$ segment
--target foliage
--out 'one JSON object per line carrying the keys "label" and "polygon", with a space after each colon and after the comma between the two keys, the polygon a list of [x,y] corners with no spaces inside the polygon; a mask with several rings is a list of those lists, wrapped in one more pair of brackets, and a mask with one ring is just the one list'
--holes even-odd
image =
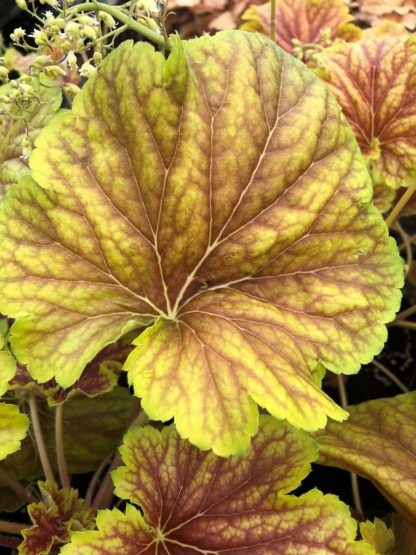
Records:
{"label": "foliage", "polygon": [[[414,555],[416,514],[414,455],[415,394],[377,358],[387,338],[386,326],[415,330],[413,305],[399,313],[404,265],[395,240],[406,259],[407,289],[416,273],[410,231],[399,215],[414,213],[416,146],[412,8],[402,4],[391,9],[404,18],[390,17],[380,0],[362,0],[354,7],[338,0],[255,0],[180,0],[170,5],[152,0],[74,2],[70,0],[15,0],[32,21],[13,30],[0,65],[0,179],[0,398],[0,513],[26,506],[28,515],[0,519],[0,545],[28,555],[62,555],[236,553]],[[316,480],[309,467],[314,461],[356,473],[371,480],[398,512],[375,519],[352,476],[354,505],[351,509],[335,496],[308,487]],[[346,389],[362,365],[371,363],[406,394],[349,407]],[[193,33],[185,19],[193,9],[201,38],[182,40]],[[226,26],[262,32],[228,31],[209,36],[202,32]],[[329,394],[331,381],[338,386],[341,408]],[[145,40],[122,42],[126,31]]]}
{"label": "foliage", "polygon": [[79,497],[75,490],[68,488],[59,490],[54,482],[46,482],[39,482],[39,487],[42,497],[42,501],[28,506],[28,512],[33,525],[23,531],[23,541],[19,547],[19,554],[24,555],[37,555],[41,553],[47,555],[53,548],[67,542],[71,531],[75,531],[92,528],[94,521],[91,511]]}
{"label": "foliage", "polygon": [[347,422],[340,424],[334,422],[329,424],[326,429],[315,436],[320,446],[320,463],[333,466],[338,466],[357,473],[370,479],[398,511],[406,516],[411,522],[416,523],[416,444],[414,432],[416,410],[416,391],[391,398],[365,402],[349,408],[350,416]]}
{"label": "foliage", "polygon": [[116,494],[140,507],[144,515],[129,503],[124,513],[116,509],[99,513],[97,520],[98,531],[72,534],[72,543],[62,550],[63,555],[83,554],[87,555],[116,554],[121,546],[125,553],[194,553],[248,553],[253,554],[294,553],[322,554],[336,553],[373,553],[370,547],[359,542],[354,542],[356,525],[349,515],[348,509],[333,496],[324,496],[315,489],[297,498],[286,494],[298,485],[309,471],[309,463],[316,459],[317,452],[315,443],[304,433],[269,417],[262,417],[258,433],[243,456],[220,459],[211,452],[201,452],[179,437],[173,426],[166,427],[160,432],[151,427],[131,429],[125,437],[121,450],[124,465],[113,473]]}
{"label": "foliage", "polygon": [[416,98],[413,85],[416,78],[416,41],[412,37],[406,40],[402,38],[390,38],[366,39],[356,44],[339,44],[326,51],[319,57],[320,71],[322,76],[334,93],[355,133],[357,140],[366,159],[373,181],[377,186],[395,189],[412,185],[416,176],[416,147],[415,138]]}
{"label": "foliage", "polygon": [[[277,44],[287,51],[301,58],[306,55],[305,48],[314,50],[314,45],[328,46],[335,38],[344,38],[348,40],[356,40],[360,38],[360,29],[349,22],[353,20],[345,3],[341,0],[334,0],[330,3],[325,0],[277,0],[275,14],[276,35],[275,39]],[[251,31],[259,31],[268,36],[270,27],[271,11],[271,4],[269,2],[260,5],[252,4],[242,16],[243,23],[241,29]]]}
{"label": "foliage", "polygon": [[19,449],[21,442],[26,435],[29,425],[29,420],[25,415],[20,413],[18,407],[4,403],[0,403],[0,461]]}
{"label": "foliage", "polygon": [[[40,136],[30,162],[35,182],[16,186],[4,202],[1,218],[2,311],[18,319],[11,329],[13,351],[39,382],[54,378],[63,388],[71,387],[91,358],[130,329],[148,327],[133,343],[137,346],[126,362],[129,378],[151,419],[170,420],[174,415],[179,432],[201,448],[212,448],[221,455],[244,451],[257,425],[257,410],[251,396],[274,415],[309,430],[325,425],[325,413],[339,420],[345,414],[319,390],[320,363],[337,372],[353,373],[381,349],[386,337],[383,323],[390,320],[398,306],[402,267],[394,244],[386,235],[385,224],[370,204],[369,181],[351,133],[320,82],[288,56],[254,34],[225,34],[178,44],[166,61],[148,45],[125,43],[106,59],[97,78],[89,81],[77,98],[72,113],[59,114]],[[241,86],[251,90],[250,102],[239,115],[235,107],[241,99]],[[290,166],[277,180],[272,167],[284,164],[290,156]],[[249,118],[256,130],[234,134]],[[282,95],[268,96],[266,87],[272,84]],[[236,169],[232,174],[222,175],[222,166]],[[327,343],[327,336],[337,337],[336,345]],[[318,186],[323,178],[328,183],[325,191]],[[136,85],[135,72],[140,71],[140,85]],[[244,153],[246,163],[235,164]]]}

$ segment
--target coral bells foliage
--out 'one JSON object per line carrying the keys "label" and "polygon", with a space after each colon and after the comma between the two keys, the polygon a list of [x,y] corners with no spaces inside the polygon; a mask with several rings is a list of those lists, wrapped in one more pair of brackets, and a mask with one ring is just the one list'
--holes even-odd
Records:
{"label": "coral bells foliage", "polygon": [[60,113],[39,136],[30,163],[33,179],[12,188],[2,206],[0,268],[1,288],[0,311],[16,319],[12,329],[12,350],[39,382],[53,379],[65,389],[74,384],[91,358],[128,331],[136,330],[135,347],[125,365],[130,382],[150,418],[165,421],[174,417],[179,434],[197,446],[224,455],[243,452],[258,429],[258,403],[274,416],[310,431],[325,426],[327,416],[340,421],[347,415],[319,388],[325,366],[335,372],[354,373],[381,350],[386,338],[385,323],[392,319],[400,301],[403,263],[379,213],[371,204],[371,182],[353,134],[325,85],[300,63],[264,37],[242,32],[228,32],[183,42],[177,39],[167,60],[149,44],[125,42],[104,60],[101,68],[75,99],[73,110]]}
{"label": "coral bells foliage", "polygon": [[320,463],[340,467],[357,473],[371,480],[396,509],[414,526],[416,525],[416,490],[414,477],[416,473],[416,442],[414,431],[416,404],[416,392],[412,392],[389,399],[379,399],[362,403],[349,409],[350,417],[346,423],[330,423],[326,430],[317,433],[316,438],[320,444]]}
{"label": "coral bells foliage", "polygon": [[355,44],[340,43],[329,48],[319,56],[320,74],[335,95],[354,132],[368,165],[375,187],[388,189],[383,193],[379,191],[378,195],[386,197],[391,190],[412,185],[416,176],[416,41],[414,36],[407,38],[368,38]]}
{"label": "coral bells foliage", "polygon": [[[315,45],[328,46],[334,39],[341,38],[347,40],[357,40],[360,36],[360,29],[351,23],[352,18],[345,3],[341,0],[290,0],[276,0],[275,17],[275,39],[278,45],[287,51],[300,57],[302,56],[302,46],[310,48]],[[243,23],[240,28],[249,31],[259,31],[267,35],[269,34],[271,15],[271,3],[259,4],[253,3],[242,16]]]}
{"label": "coral bells foliage", "polygon": [[284,555],[375,554],[369,545],[355,541],[356,524],[350,516],[347,508],[336,497],[313,490],[299,497],[286,494],[295,488],[310,470],[310,464],[317,457],[317,446],[306,433],[264,415],[260,420],[259,430],[250,447],[242,457],[218,458],[211,452],[202,452],[180,438],[173,426],[167,427],[160,432],[151,427],[131,429],[126,436],[121,451],[124,465],[113,473],[116,494],[129,502],[124,512],[117,509],[99,512],[97,519],[98,531],[72,533],[72,542],[61,550],[62,555],[116,555],[121,552],[131,555],[235,554],[270,555],[278,553]]}

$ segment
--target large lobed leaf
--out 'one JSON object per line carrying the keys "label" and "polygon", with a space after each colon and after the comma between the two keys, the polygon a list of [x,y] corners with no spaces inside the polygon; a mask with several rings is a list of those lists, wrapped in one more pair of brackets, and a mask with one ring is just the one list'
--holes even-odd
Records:
{"label": "large lobed leaf", "polygon": [[31,161],[35,182],[14,188],[2,206],[1,222],[0,278],[2,289],[0,310],[18,319],[12,329],[14,352],[40,382],[53,378],[64,388],[70,387],[97,352],[129,330],[147,325],[125,365],[143,407],[152,419],[174,419],[181,434],[203,449],[212,447],[219,455],[242,452],[257,429],[259,403],[275,416],[310,431],[325,425],[327,415],[340,420],[346,415],[320,389],[323,365],[336,372],[354,373],[382,349],[386,336],[384,323],[392,319],[400,300],[403,264],[378,212],[370,205],[371,185],[353,135],[325,86],[305,67],[263,37],[241,32],[227,32],[185,42],[178,41],[167,61],[149,45],[126,42],[107,58],[97,77],[88,82],[76,100],[73,112],[60,114],[41,135]]}
{"label": "large lobed leaf", "polygon": [[173,425],[160,432],[151,427],[131,429],[125,437],[121,452],[125,466],[113,472],[116,494],[140,506],[143,513],[129,503],[124,513],[118,510],[100,512],[97,519],[98,531],[73,534],[71,544],[62,549],[62,555],[115,555],[121,551],[129,555],[235,554],[267,555],[292,553],[313,555],[374,553],[370,547],[360,542],[354,542],[356,526],[346,506],[333,496],[325,496],[315,489],[299,497],[284,495],[299,485],[310,469],[310,464],[317,456],[316,445],[306,434],[270,417],[263,416],[260,421],[260,429],[248,451],[242,457],[218,458],[211,452],[202,452],[186,441],[180,439]]}
{"label": "large lobed leaf", "polygon": [[341,424],[332,422],[322,431],[316,433],[316,438],[320,445],[319,463],[335,466],[354,472],[371,480],[375,485],[397,510],[412,522],[416,524],[416,440],[414,431],[416,420],[416,391],[392,398],[370,401],[349,407],[350,416],[347,422]]}
{"label": "large lobed leaf", "polygon": [[416,43],[415,36],[408,39],[392,38],[369,38],[354,44],[343,43],[329,49],[320,56],[320,63],[323,69],[322,76],[334,93],[355,133],[358,142],[363,153],[367,159],[375,186],[395,188],[406,187],[414,183],[416,176]]}

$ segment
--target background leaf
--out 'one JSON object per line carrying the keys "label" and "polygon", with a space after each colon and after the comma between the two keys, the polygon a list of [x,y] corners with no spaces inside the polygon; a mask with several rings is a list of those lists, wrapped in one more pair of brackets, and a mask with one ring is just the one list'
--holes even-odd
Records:
{"label": "background leaf", "polygon": [[376,185],[393,188],[406,187],[414,183],[416,175],[416,94],[414,85],[416,81],[416,41],[414,36],[405,41],[403,37],[378,38],[369,38],[354,44],[339,44],[325,51],[319,58],[320,67],[324,69],[321,75],[334,93],[355,133],[359,145],[368,162],[369,168]]}
{"label": "background leaf", "polygon": [[358,474],[372,481],[374,484],[396,509],[412,522],[416,524],[416,442],[414,433],[416,418],[416,391],[392,398],[369,401],[348,408],[350,416],[347,422],[340,424],[333,422],[329,423],[326,429],[314,434],[320,446],[319,462],[326,465],[339,467]]}

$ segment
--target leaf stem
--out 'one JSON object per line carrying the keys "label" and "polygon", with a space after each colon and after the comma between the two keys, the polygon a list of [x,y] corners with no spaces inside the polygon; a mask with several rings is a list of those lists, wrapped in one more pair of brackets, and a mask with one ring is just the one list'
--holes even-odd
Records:
{"label": "leaf stem", "polygon": [[407,328],[412,330],[416,330],[416,324],[415,322],[411,322],[404,320],[396,320],[389,325],[391,326],[403,328]]}
{"label": "leaf stem", "polygon": [[119,466],[121,462],[121,457],[118,451],[117,451],[101,485],[96,494],[91,505],[92,510],[95,512],[100,509],[104,509],[109,507],[111,503],[113,496],[113,485],[111,476],[111,472]]}
{"label": "leaf stem", "polygon": [[390,228],[394,224],[397,218],[401,212],[416,190],[416,183],[415,185],[410,186],[400,198],[389,214],[386,219],[386,223]]}
{"label": "leaf stem", "polygon": [[94,493],[96,489],[98,482],[105,468],[109,463],[113,454],[112,453],[106,457],[100,464],[94,473],[88,485],[87,491],[85,497],[85,501],[88,506],[91,506],[93,498]]}
{"label": "leaf stem", "polygon": [[275,42],[276,36],[276,0],[271,0],[271,4],[270,7],[271,11],[270,30],[270,39],[274,42]]}
{"label": "leaf stem", "polygon": [[55,443],[57,460],[58,470],[59,475],[61,483],[64,488],[70,488],[70,482],[66,463],[64,446],[63,437],[63,408],[64,404],[62,403],[56,407],[55,412]]}
{"label": "leaf stem", "polygon": [[102,11],[107,13],[130,28],[158,45],[162,48],[166,48],[170,50],[174,47],[173,46],[170,41],[166,42],[165,38],[142,24],[136,21],[131,17],[115,6],[110,5],[99,2],[86,2],[74,6],[68,9],[68,14],[72,14],[81,11]]}
{"label": "leaf stem", "polygon": [[[111,476],[112,471],[118,467],[122,461],[119,452],[117,451],[103,481],[93,501],[91,506],[94,511],[106,508],[110,505],[113,497],[113,492],[114,488]],[[133,406],[130,421],[128,428],[132,425],[139,426],[144,426],[148,423],[149,419],[144,410],[140,410],[140,402],[136,398]]]}
{"label": "leaf stem", "polygon": [[402,311],[397,314],[394,322],[404,320],[408,317],[416,313],[416,304]]}
{"label": "leaf stem", "polygon": [[37,408],[37,404],[36,399],[34,395],[30,395],[29,400],[29,405],[32,425],[38,451],[44,474],[46,479],[53,481],[55,481],[54,475],[52,469],[47,452],[45,444]]}
{"label": "leaf stem", "polygon": [[412,248],[409,236],[407,234],[397,220],[394,225],[395,229],[397,230],[401,237],[403,241],[405,248],[406,254],[406,256],[407,274],[411,268],[411,267],[413,261],[413,257]]}
{"label": "leaf stem", "polygon": [[[351,485],[352,492],[355,508],[362,518],[364,518],[364,512],[362,506],[357,473],[350,473]],[[348,399],[343,375],[337,375],[338,388],[342,407],[345,409],[348,405]]]}
{"label": "leaf stem", "polygon": [[29,527],[31,525],[27,524],[7,521],[1,520],[0,521],[0,532],[14,534],[20,534],[22,530],[23,530]]}
{"label": "leaf stem", "polygon": [[14,478],[8,473],[6,469],[3,468],[0,463],[0,481],[9,487],[23,500],[32,501],[33,497],[23,484]]}
{"label": "leaf stem", "polygon": [[409,390],[397,376],[393,373],[385,366],[376,360],[373,360],[372,363],[377,368],[389,378],[399,389],[405,393],[409,393]]}
{"label": "leaf stem", "polygon": [[0,534],[0,547],[4,547],[12,549],[17,549],[20,544],[21,544],[22,540],[21,538],[11,536],[7,536]]}

